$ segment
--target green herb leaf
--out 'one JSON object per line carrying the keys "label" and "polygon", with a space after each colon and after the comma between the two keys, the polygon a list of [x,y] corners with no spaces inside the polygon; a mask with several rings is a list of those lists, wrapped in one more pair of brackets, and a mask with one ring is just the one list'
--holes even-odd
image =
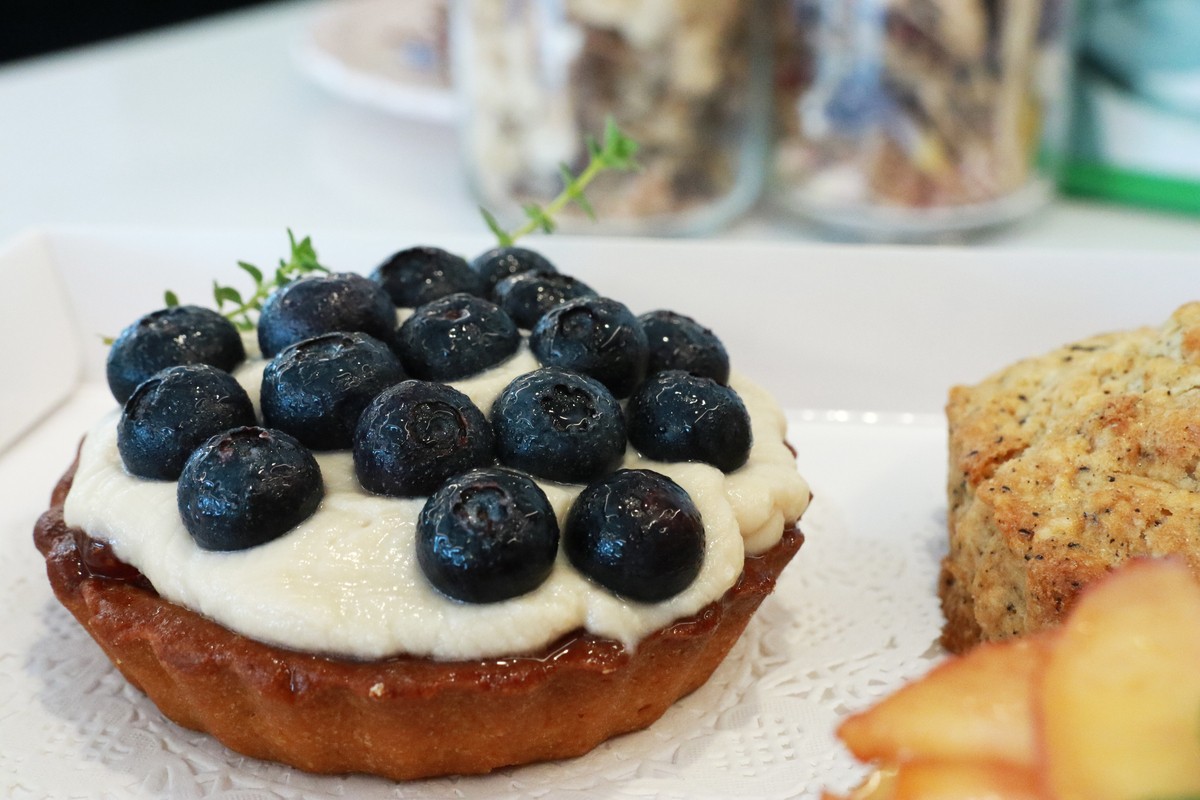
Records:
{"label": "green herb leaf", "polygon": [[595,211],[584,195],[585,189],[599,174],[607,170],[630,171],[641,169],[636,159],[638,144],[620,130],[614,119],[609,117],[606,121],[601,142],[590,136],[584,139],[590,162],[575,176],[565,163],[558,167],[564,183],[562,191],[545,206],[532,203],[523,206],[527,221],[511,232],[504,230],[489,211],[481,207],[480,212],[501,246],[510,246],[523,236],[538,231],[550,233],[557,227],[554,217],[572,202],[595,221]]}
{"label": "green herb leaf", "polygon": [[243,305],[243,301],[240,292],[233,287],[221,286],[214,281],[213,288],[213,294],[219,308],[223,307],[226,301],[237,305]]}
{"label": "green herb leaf", "polygon": [[247,262],[242,261],[238,261],[237,265],[250,276],[257,286],[262,284],[263,278],[263,274],[261,270],[255,266]]}
{"label": "green herb leaf", "polygon": [[602,156],[607,166],[612,169],[625,170],[631,170],[640,169],[640,165],[636,162],[635,157],[638,150],[638,143],[621,132],[614,119],[610,116],[606,121],[602,151]]}
{"label": "green herb leaf", "polygon": [[523,208],[526,215],[532,223],[546,233],[552,233],[555,228],[555,223],[541,206],[535,203],[525,204]]}
{"label": "green herb leaf", "polygon": [[100,335],[100,339],[105,346],[111,346],[115,341],[115,337]]}
{"label": "green herb leaf", "polygon": [[575,184],[576,178],[566,163],[560,163],[559,168],[564,185],[564,191],[568,193],[572,202],[573,202],[594,222],[597,218],[595,212],[590,203],[586,198],[581,189]]}
{"label": "green herb leaf", "polygon": [[487,209],[481,206],[479,210],[489,228],[496,237],[498,242],[501,247],[511,246],[514,243],[512,239],[495,218]]}
{"label": "green herb leaf", "polygon": [[[252,331],[256,327],[257,315],[266,300],[274,291],[307,274],[316,272],[329,273],[329,269],[320,263],[310,237],[297,240],[295,234],[288,229],[289,257],[281,260],[271,279],[267,280],[263,270],[248,262],[238,261],[237,266],[254,281],[253,291],[245,295],[238,289],[213,281],[213,297],[217,310],[234,323],[239,330]],[[169,290],[164,293],[164,300],[168,308],[179,305],[179,299],[175,293]],[[110,337],[104,337],[105,344],[110,344],[115,340]]]}
{"label": "green herb leaf", "polygon": [[293,233],[289,228],[288,233],[290,245],[290,262],[281,262],[281,267],[290,273],[297,273],[302,274],[314,271],[329,272],[327,268],[320,264],[309,236],[297,242]]}

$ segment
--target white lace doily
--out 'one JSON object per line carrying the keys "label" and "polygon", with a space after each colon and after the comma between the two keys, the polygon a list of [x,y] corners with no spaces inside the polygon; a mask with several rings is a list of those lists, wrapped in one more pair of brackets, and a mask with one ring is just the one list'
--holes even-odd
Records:
{"label": "white lace doily", "polygon": [[75,621],[51,597],[40,558],[30,542],[31,517],[22,537],[6,519],[6,575],[0,590],[0,742],[0,791],[12,798],[218,798],[222,800],[266,800],[341,797],[368,798],[642,798],[818,798],[822,787],[845,791],[863,774],[833,737],[838,719],[926,670],[942,653],[935,643],[942,620],[935,595],[937,564],[944,543],[944,442],[937,424],[838,422],[805,414],[792,428],[802,468],[817,497],[801,524],[808,540],[727,659],[704,687],[675,705],[648,730],[620,737],[577,759],[506,770],[487,776],[399,784],[364,776],[322,777],[237,755],[205,735],[176,727],[125,681]]}

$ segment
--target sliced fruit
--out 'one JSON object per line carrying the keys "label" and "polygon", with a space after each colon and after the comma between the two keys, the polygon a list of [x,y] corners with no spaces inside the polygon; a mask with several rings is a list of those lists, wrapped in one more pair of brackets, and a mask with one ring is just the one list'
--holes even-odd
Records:
{"label": "sliced fruit", "polygon": [[1035,747],[1033,731],[1033,677],[1044,663],[1051,638],[1045,633],[1036,637],[985,644],[963,656],[943,663],[919,681],[907,685],[871,709],[847,718],[837,733],[854,755],[865,762],[901,763],[918,758],[953,760],[983,760],[1007,762],[1018,766],[1035,764]]}
{"label": "sliced fruit", "polygon": [[917,760],[903,764],[896,773],[893,793],[889,800],[1040,800],[1037,776],[1032,769],[1017,767],[1003,762],[975,761]]}
{"label": "sliced fruit", "polygon": [[842,796],[824,792],[820,800],[894,800],[894,793],[896,772],[894,768],[880,768],[869,774],[865,780],[848,795]]}
{"label": "sliced fruit", "polygon": [[1046,665],[1039,691],[1041,715],[1041,746],[1048,787],[1063,800],[1119,800],[1177,796],[1200,791],[1200,588],[1185,565],[1162,560],[1130,564],[1083,596],[1060,634],[1059,643]]}
{"label": "sliced fruit", "polygon": [[871,773],[865,781],[848,795],[838,796],[826,793],[821,800],[1043,800],[1036,773],[1029,767],[1017,767],[1009,763],[992,761],[961,761],[934,759],[918,759],[897,767],[881,768]]}

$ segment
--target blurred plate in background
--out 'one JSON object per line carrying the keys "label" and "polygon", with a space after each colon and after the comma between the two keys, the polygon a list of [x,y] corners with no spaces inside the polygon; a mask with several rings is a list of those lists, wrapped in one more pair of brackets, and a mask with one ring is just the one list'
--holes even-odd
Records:
{"label": "blurred plate in background", "polygon": [[449,123],[456,119],[456,104],[450,78],[447,38],[447,3],[443,0],[341,0],[329,4],[316,18],[294,53],[297,65],[311,80],[343,98],[400,116]]}

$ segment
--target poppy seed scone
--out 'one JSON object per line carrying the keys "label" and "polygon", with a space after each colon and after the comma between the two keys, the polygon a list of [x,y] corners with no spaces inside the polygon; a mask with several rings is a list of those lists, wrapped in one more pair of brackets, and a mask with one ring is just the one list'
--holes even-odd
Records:
{"label": "poppy seed scone", "polygon": [[974,386],[952,388],[947,407],[949,427],[948,515],[949,552],[943,561],[939,589],[946,621],[942,644],[955,653],[982,641],[1004,638],[1048,627],[1061,620],[1083,587],[1131,557],[1181,556],[1200,575],[1200,313],[1200,303],[1190,303],[1177,310],[1161,327],[1100,335],[1012,365]]}

